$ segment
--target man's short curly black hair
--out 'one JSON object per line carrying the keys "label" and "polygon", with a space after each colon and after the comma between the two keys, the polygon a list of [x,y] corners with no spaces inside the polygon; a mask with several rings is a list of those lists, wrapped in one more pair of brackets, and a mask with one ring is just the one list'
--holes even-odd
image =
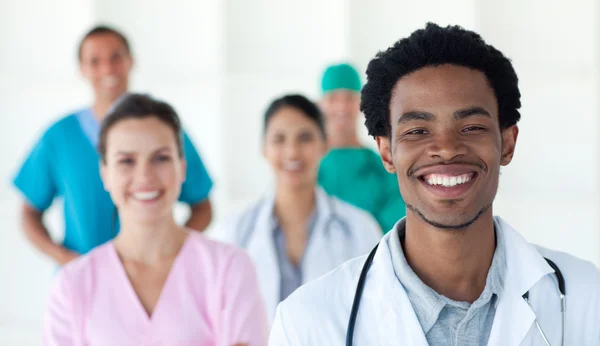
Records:
{"label": "man's short curly black hair", "polygon": [[362,90],[361,110],[366,116],[365,124],[371,136],[391,136],[390,111],[390,102],[393,89],[398,80],[408,74],[425,67],[446,64],[458,65],[478,70],[484,73],[494,91],[498,102],[500,128],[504,129],[516,124],[520,119],[520,114],[518,110],[521,106],[517,75],[509,59],[491,45],[486,44],[479,34],[465,29],[459,26],[448,26],[444,28],[429,22],[424,29],[420,29],[412,33],[409,37],[401,39],[385,51],[377,53],[376,57],[368,63],[367,74],[367,82]]}

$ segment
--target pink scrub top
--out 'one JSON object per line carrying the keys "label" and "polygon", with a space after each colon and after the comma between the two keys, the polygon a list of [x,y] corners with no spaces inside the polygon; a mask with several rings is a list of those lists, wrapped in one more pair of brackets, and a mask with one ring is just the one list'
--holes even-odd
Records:
{"label": "pink scrub top", "polygon": [[174,261],[151,317],[146,312],[133,289],[112,242],[108,242],[62,268],[51,290],[43,328],[43,346],[94,346],[98,345],[125,346],[167,345],[172,346],[231,346],[238,343],[253,346],[266,346],[268,337],[268,324],[252,261],[241,249],[207,239],[203,235],[192,231]]}

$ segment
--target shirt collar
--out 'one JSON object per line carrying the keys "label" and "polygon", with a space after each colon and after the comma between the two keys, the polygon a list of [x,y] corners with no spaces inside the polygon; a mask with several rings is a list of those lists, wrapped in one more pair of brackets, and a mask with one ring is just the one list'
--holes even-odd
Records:
{"label": "shirt collar", "polygon": [[[403,286],[407,294],[419,321],[423,329],[424,333],[428,332],[436,322],[442,309],[447,305],[468,309],[472,304],[466,302],[458,302],[441,295],[421,281],[421,280],[412,269],[408,263],[402,249],[401,240],[404,236],[405,232],[405,220],[401,220],[396,226],[390,237],[389,243],[394,271],[397,278]],[[502,232],[495,228],[496,240],[496,248],[493,257],[491,266],[486,279],[486,284],[484,290],[479,298],[473,303],[472,307],[479,307],[484,305],[491,301],[494,295],[500,295],[503,288],[505,265],[505,252],[504,238]],[[497,298],[492,303],[497,304]]]}
{"label": "shirt collar", "polygon": [[[336,212],[333,206],[334,202],[331,197],[327,195],[321,187],[315,187],[315,207],[311,215],[309,223],[309,229],[311,230],[316,227],[316,224],[321,221],[330,218],[332,213]],[[274,211],[275,205],[275,193],[271,192],[261,203],[257,224],[268,224],[267,230],[273,231],[279,228],[279,221],[278,221]]]}
{"label": "shirt collar", "polygon": [[[273,209],[271,216],[269,220],[269,229],[272,230],[272,235],[276,251],[277,251],[280,263],[280,269],[283,268],[282,265],[288,268],[294,268],[287,256],[286,246],[285,239],[285,235],[282,230],[280,223],[275,214]],[[314,232],[314,230],[317,218],[317,208],[315,208],[311,214],[308,224],[306,242],[307,240],[307,245],[311,236]],[[301,261],[297,269],[302,269],[302,261]],[[306,254],[306,248],[305,251]]]}
{"label": "shirt collar", "polygon": [[98,121],[94,114],[92,109],[88,108],[81,111],[76,114],[76,116],[82,129],[82,130],[94,148],[96,148],[98,144],[101,124]]}
{"label": "shirt collar", "polygon": [[[273,233],[276,238],[282,235],[281,226],[273,208],[271,212],[271,216],[269,220],[269,227],[273,232]],[[312,232],[316,222],[318,213],[317,210],[319,209],[315,207],[310,216],[308,224],[308,238]]]}

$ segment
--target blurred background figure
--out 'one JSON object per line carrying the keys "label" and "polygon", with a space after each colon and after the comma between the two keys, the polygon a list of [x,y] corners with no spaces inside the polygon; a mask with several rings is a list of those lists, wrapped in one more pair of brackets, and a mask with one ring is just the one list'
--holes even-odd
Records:
{"label": "blurred background figure", "polygon": [[[202,161],[216,182],[210,192],[214,226],[257,200],[265,191],[274,190],[273,172],[263,155],[262,119],[266,101],[287,93],[300,93],[315,101],[322,98],[320,80],[328,64],[351,61],[364,84],[367,65],[377,51],[431,21],[440,25],[457,24],[479,33],[509,57],[517,70],[524,101],[519,147],[510,168],[503,170],[494,210],[508,219],[531,242],[563,251],[600,264],[600,86],[600,2],[591,0],[569,2],[524,0],[490,1],[463,0],[418,2],[405,0],[258,1],[210,0],[201,1],[181,0],[175,6],[169,1],[71,0],[0,1],[0,101],[2,162],[0,166],[0,215],[4,231],[0,233],[0,277],[11,278],[8,284],[0,285],[0,345],[39,345],[42,317],[50,284],[57,270],[54,260],[38,252],[21,232],[22,194],[11,184],[17,170],[57,114],[94,104],[95,94],[81,75],[77,50],[82,35],[97,23],[106,23],[125,32],[135,54],[135,65],[128,77],[129,88],[165,98],[178,111],[187,133],[201,153]],[[66,197],[59,197],[44,213],[44,224],[55,241],[61,243],[66,224],[62,209]],[[358,143],[375,150],[375,141],[367,135],[363,115],[358,114]],[[188,220],[188,207],[178,203],[174,211],[179,225]]]}
{"label": "blurred background figure", "polygon": [[[108,194],[104,189],[98,172],[99,160],[96,150],[101,123],[113,102],[127,92],[129,76],[133,63],[130,46],[124,35],[112,28],[98,25],[85,34],[78,48],[79,67],[82,75],[87,81],[93,91],[94,99],[92,106],[67,115],[49,127],[27,157],[14,180],[14,184],[24,196],[25,200],[22,205],[22,226],[28,239],[42,252],[60,264],[64,264],[74,258],[113,238],[119,228],[114,226],[114,206]],[[192,206],[188,227],[203,231],[211,220],[211,206],[208,197],[212,183],[196,150],[188,137],[184,134],[184,145],[187,163],[187,179],[182,189],[180,199]],[[61,245],[53,242],[43,222],[43,214],[60,195],[64,200],[65,234]]]}
{"label": "blurred background figure", "polygon": [[317,170],[326,149],[326,136],[323,118],[317,106],[302,95],[287,95],[273,101],[265,113],[263,122],[264,128],[263,153],[275,175],[275,190],[239,214],[225,220],[222,225],[216,227],[213,234],[218,239],[233,243],[246,249],[256,264],[262,293],[270,320],[274,317],[276,305],[303,284],[324,274],[349,259],[368,253],[381,237],[381,230],[374,218],[366,212],[329,195],[317,186]]}
{"label": "blurred background figure", "polygon": [[364,146],[358,138],[357,123],[360,113],[360,98],[361,82],[359,74],[354,67],[346,63],[328,66],[322,77],[321,86],[322,97],[320,103],[326,119],[327,139],[329,151],[322,161],[319,173],[319,183],[328,193],[369,212],[374,216],[385,232],[389,231],[399,219],[406,215],[406,207],[399,192],[397,178],[393,175],[388,173],[383,166],[380,156],[373,150]]}
{"label": "blurred background figure", "polygon": [[43,333],[44,346],[111,345],[217,345],[230,346],[241,343],[247,346],[265,346],[267,341],[267,321],[252,261],[242,250],[209,240],[192,229],[176,225],[173,208],[186,178],[186,168],[180,121],[171,105],[140,94],[129,94],[120,101],[103,122],[99,140],[102,182],[118,208],[122,229],[116,238],[63,267],[50,294]]}

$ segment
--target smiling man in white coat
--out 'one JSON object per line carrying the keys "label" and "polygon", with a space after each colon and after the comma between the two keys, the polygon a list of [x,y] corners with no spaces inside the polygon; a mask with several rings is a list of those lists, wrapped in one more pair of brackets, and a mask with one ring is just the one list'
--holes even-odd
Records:
{"label": "smiling man in white coat", "polygon": [[407,209],[407,216],[398,222],[370,255],[350,260],[328,274],[302,287],[278,306],[269,345],[503,345],[600,345],[600,274],[594,265],[567,254],[538,247],[529,243],[505,221],[493,215],[493,202],[498,188],[500,168],[511,163],[517,142],[520,99],[517,76],[510,60],[475,33],[456,26],[442,27],[430,23],[377,55],[367,66],[367,83],[363,88],[361,106],[370,135],[375,136],[385,169],[396,174]]}

